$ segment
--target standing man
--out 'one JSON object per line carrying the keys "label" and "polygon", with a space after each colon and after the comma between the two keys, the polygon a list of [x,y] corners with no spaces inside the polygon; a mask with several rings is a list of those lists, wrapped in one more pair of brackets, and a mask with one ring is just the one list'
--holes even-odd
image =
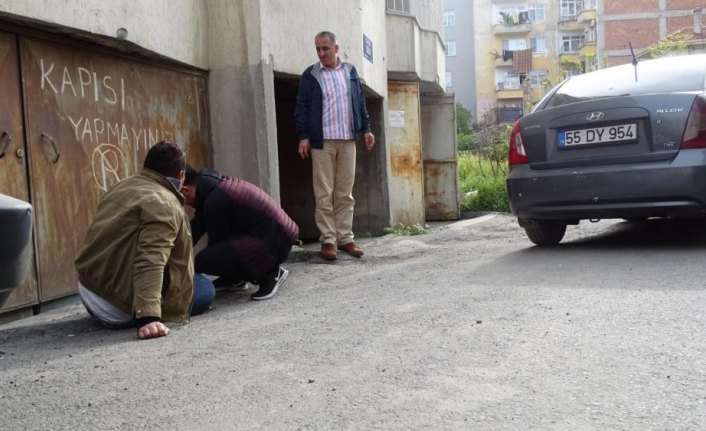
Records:
{"label": "standing man", "polygon": [[352,193],[355,177],[356,155],[356,138],[362,134],[366,149],[371,150],[376,142],[371,130],[362,84],[354,66],[338,58],[339,47],[333,32],[323,31],[315,36],[315,45],[319,62],[308,67],[302,74],[299,85],[295,111],[295,119],[299,142],[298,153],[303,160],[311,154],[313,173],[313,185],[316,205],[315,220],[320,233],[321,255],[325,260],[336,260],[338,248],[357,258],[363,256],[363,250],[355,244],[352,230],[354,203]]}
{"label": "standing man", "polygon": [[177,145],[163,141],[156,144],[148,151],[142,171],[119,182],[102,197],[95,217],[87,232],[84,245],[75,261],[79,279],[79,295],[88,312],[103,326],[113,329],[138,327],[137,336],[142,339],[166,336],[170,331],[161,321],[187,322],[190,315],[204,312],[215,298],[214,284],[200,274],[194,279],[193,252],[189,222],[183,207],[184,198],[179,192],[185,173],[185,154]]}
{"label": "standing man", "polygon": [[214,283],[219,286],[237,286],[246,282],[257,284],[260,288],[250,296],[252,300],[270,299],[284,283],[289,273],[281,265],[288,257],[292,247],[298,240],[299,228],[273,198],[256,186],[241,179],[221,175],[217,170],[204,169],[199,172],[187,165],[182,191],[187,204],[195,208],[195,215],[191,222],[194,245],[206,233],[208,237],[208,246],[196,255],[195,266],[197,272],[220,277]]}

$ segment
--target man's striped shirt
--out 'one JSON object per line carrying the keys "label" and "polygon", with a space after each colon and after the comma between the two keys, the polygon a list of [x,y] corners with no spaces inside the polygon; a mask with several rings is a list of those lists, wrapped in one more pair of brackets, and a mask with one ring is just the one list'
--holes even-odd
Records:
{"label": "man's striped shirt", "polygon": [[322,87],[322,115],[323,137],[326,140],[348,140],[353,139],[352,127],[351,108],[349,104],[350,99],[345,70],[341,61],[337,59],[338,63],[335,68],[329,68],[320,64]]}

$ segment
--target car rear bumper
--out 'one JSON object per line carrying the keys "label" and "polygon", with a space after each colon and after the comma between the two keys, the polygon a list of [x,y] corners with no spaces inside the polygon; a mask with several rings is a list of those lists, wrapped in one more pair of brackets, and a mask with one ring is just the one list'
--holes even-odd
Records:
{"label": "car rear bumper", "polygon": [[527,165],[512,166],[506,181],[511,212],[519,218],[534,219],[558,219],[571,220],[601,218],[692,217],[706,214],[706,150],[681,150],[673,160],[636,165],[618,165],[538,170],[533,170]]}

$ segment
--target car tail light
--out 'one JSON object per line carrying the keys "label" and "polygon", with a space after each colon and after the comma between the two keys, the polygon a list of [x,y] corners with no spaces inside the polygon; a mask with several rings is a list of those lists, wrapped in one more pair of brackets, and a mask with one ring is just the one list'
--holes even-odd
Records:
{"label": "car tail light", "polygon": [[680,149],[700,148],[706,148],[706,100],[700,96],[696,98],[688,117]]}
{"label": "car tail light", "polygon": [[510,166],[520,164],[524,164],[529,163],[526,153],[521,133],[521,125],[519,119],[514,125],[511,132],[510,137],[508,157],[508,163]]}

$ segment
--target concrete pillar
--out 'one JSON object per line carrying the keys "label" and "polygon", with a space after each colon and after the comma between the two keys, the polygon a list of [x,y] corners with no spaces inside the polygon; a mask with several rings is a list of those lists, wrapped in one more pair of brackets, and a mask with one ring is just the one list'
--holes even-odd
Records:
{"label": "concrete pillar", "polygon": [[210,0],[208,4],[209,24],[209,57],[211,68],[209,83],[209,92],[214,162],[214,167],[223,173],[240,177],[259,186],[279,200],[279,185],[273,67],[271,59],[263,59],[260,8],[259,2],[236,2],[225,0]]}

